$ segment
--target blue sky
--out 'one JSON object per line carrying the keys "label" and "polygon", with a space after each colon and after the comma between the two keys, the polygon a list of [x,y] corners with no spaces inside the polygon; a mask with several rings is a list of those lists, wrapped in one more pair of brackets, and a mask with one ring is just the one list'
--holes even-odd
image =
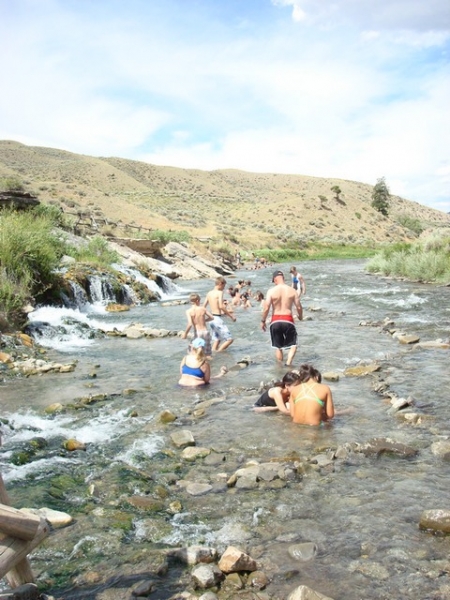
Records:
{"label": "blue sky", "polygon": [[379,177],[384,177],[392,193],[444,211],[450,212],[450,2],[444,0],[240,0],[5,0],[0,0],[0,22],[2,90],[0,94],[0,139],[10,139],[32,145],[48,146],[94,156],[115,156],[146,161],[153,164],[204,169],[236,168],[249,171],[288,173],[356,180],[374,185]]}

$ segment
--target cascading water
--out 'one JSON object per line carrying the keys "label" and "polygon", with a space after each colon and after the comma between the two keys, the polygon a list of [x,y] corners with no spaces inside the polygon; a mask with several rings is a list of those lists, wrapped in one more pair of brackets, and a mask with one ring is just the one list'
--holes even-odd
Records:
{"label": "cascading water", "polygon": [[90,301],[93,304],[105,305],[112,302],[119,302],[119,301],[111,283],[108,280],[98,275],[88,277],[88,285]]}
{"label": "cascading water", "polygon": [[138,270],[129,266],[118,264],[113,264],[114,268],[118,271],[128,276],[145,285],[151,292],[155,293],[160,300],[165,300],[169,298],[177,297],[186,293],[169,278],[163,275],[159,274],[155,276],[155,279],[150,279],[146,277]]}
{"label": "cascading water", "polygon": [[[118,315],[110,319],[105,307],[109,304],[114,303],[130,305],[140,304],[140,300],[130,284],[122,283],[113,286],[111,281],[98,275],[87,276],[88,286],[88,292],[76,282],[69,280],[71,295],[62,292],[64,307],[48,306],[41,306],[29,314],[29,322],[26,327],[25,331],[34,338],[38,344],[65,352],[75,348],[90,346],[94,340],[113,330],[121,331],[127,324],[126,320]],[[115,269],[133,280],[143,284],[161,299],[171,298],[170,292],[178,297],[182,291],[167,277],[159,275],[153,280],[144,276],[136,269],[120,265],[114,265]]]}

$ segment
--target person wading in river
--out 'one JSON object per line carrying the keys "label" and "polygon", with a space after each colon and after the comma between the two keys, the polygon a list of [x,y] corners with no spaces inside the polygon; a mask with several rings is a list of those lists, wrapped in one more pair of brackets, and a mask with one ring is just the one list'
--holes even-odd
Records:
{"label": "person wading in river", "polygon": [[261,321],[261,329],[266,332],[266,320],[271,308],[272,312],[270,330],[272,346],[275,350],[277,360],[283,363],[283,350],[288,348],[288,354],[286,366],[290,366],[297,351],[297,331],[294,323],[293,310],[296,309],[299,321],[301,321],[303,316],[303,310],[296,290],[285,283],[283,271],[278,270],[273,273],[272,282],[276,284],[268,292],[264,304]]}
{"label": "person wading in river", "polygon": [[200,306],[200,296],[196,293],[191,293],[189,299],[192,307],[186,311],[187,323],[186,328],[181,337],[186,339],[191,328],[194,330],[194,338],[200,338],[204,339],[205,343],[204,351],[207,358],[211,358],[211,336],[206,324],[214,319],[213,315],[208,311],[204,307]]}
{"label": "person wading in river", "polygon": [[205,309],[209,305],[212,314],[214,318],[210,323],[213,341],[212,350],[220,352],[223,351],[233,343],[233,339],[230,331],[223,321],[222,315],[227,315],[235,322],[237,317],[225,306],[223,299],[223,294],[226,283],[225,277],[220,276],[215,279],[215,287],[207,295],[204,304]]}

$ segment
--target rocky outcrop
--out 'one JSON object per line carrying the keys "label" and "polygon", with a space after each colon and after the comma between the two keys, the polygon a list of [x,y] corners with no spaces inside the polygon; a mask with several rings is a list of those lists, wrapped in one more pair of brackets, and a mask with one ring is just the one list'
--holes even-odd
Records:
{"label": "rocky outcrop", "polygon": [[220,275],[228,275],[233,273],[233,269],[227,265],[219,258],[209,253],[200,256],[191,250],[188,245],[181,243],[171,242],[160,248],[161,258],[156,258],[144,255],[126,245],[111,241],[109,242],[110,248],[119,254],[126,265],[134,267],[144,265],[151,271],[173,279],[179,278],[184,279],[214,278]]}
{"label": "rocky outcrop", "polygon": [[26,210],[34,207],[40,204],[40,202],[36,197],[31,194],[27,192],[19,191],[8,191],[6,192],[0,192],[0,208],[11,208],[17,210]]}

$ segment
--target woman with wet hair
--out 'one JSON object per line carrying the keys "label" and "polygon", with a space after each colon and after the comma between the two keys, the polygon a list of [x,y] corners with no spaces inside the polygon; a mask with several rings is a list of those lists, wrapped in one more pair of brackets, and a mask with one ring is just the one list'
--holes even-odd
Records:
{"label": "woman with wet hair", "polygon": [[302,364],[297,372],[289,372],[284,376],[283,381],[290,394],[289,401],[290,413],[294,423],[309,425],[319,425],[332,419],[335,414],[331,388],[327,385],[321,383],[322,379],[321,373],[310,364]]}

